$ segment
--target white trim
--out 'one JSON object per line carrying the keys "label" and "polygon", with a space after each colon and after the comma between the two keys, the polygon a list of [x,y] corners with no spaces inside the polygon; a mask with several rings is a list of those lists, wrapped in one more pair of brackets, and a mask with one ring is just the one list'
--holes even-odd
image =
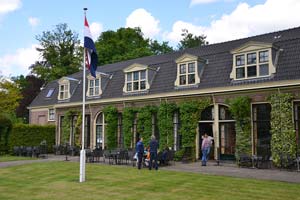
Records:
{"label": "white trim", "polygon": [[[200,83],[200,80],[198,70],[198,57],[188,54],[184,54],[175,60],[175,61],[177,64],[177,72],[176,79],[174,83],[175,86],[180,87],[195,85]],[[188,75],[190,74],[194,74],[195,76],[195,83],[188,84]],[[194,73],[188,73],[188,65],[192,63],[194,63],[195,71]],[[186,79],[186,84],[180,84],[180,77],[185,75]],[[185,65],[185,70],[186,70],[185,74],[180,74],[180,67],[181,65]]]}
{"label": "white trim", "polygon": [[[230,78],[236,80],[245,80],[258,78],[267,77],[271,76],[272,74],[276,73],[276,69],[273,63],[272,54],[272,48],[267,48],[255,49],[255,47],[252,51],[238,52],[234,53],[233,56],[233,61],[232,70],[230,74]],[[260,64],[259,57],[259,53],[264,51],[268,51],[268,61],[266,62],[261,62]],[[252,53],[255,53],[256,55],[256,63],[254,64],[248,64],[247,61],[247,55]],[[249,66],[256,66],[256,76],[248,77],[247,68],[247,67],[251,67]],[[268,75],[260,75],[260,66],[266,64],[268,64]],[[236,57],[238,56],[244,56],[244,65],[238,66],[236,64]],[[237,73],[236,70],[241,68],[245,69],[244,70],[244,74],[245,74],[243,78],[238,78],[236,77]]]}
{"label": "white trim", "polygon": [[[48,121],[56,121],[55,118],[56,115],[55,108],[49,108],[48,111]],[[50,110],[53,110],[54,119],[50,119]]]}
{"label": "white trim", "polygon": [[[101,77],[101,76],[98,74],[97,74],[95,79],[93,76],[89,75],[87,76],[88,86],[86,94],[86,96],[91,97],[100,96],[102,93]],[[90,91],[91,87],[90,85],[90,81],[93,81],[94,86],[92,87],[94,92],[93,91],[93,95],[90,95]],[[97,95],[95,92],[96,86],[95,84],[96,80],[99,80],[99,86],[96,87],[99,89]]]}
{"label": "white trim", "polygon": [[[57,99],[60,100],[65,100],[70,98],[71,97],[70,90],[70,82],[67,77],[63,77],[59,80],[58,81],[59,85],[58,88],[59,86],[58,90],[58,94]],[[63,92],[63,98],[60,97],[60,93]],[[63,91],[61,90],[61,86],[65,87],[64,88]],[[69,88],[67,89],[66,90],[66,85]]]}

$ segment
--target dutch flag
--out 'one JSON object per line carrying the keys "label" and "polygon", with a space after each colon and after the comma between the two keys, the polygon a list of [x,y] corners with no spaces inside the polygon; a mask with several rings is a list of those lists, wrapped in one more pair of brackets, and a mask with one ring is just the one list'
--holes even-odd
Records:
{"label": "dutch flag", "polygon": [[96,78],[96,73],[98,57],[96,51],[95,45],[90,31],[88,22],[85,16],[84,29],[84,44],[86,59],[86,64],[85,62],[86,67],[90,70],[91,75]]}

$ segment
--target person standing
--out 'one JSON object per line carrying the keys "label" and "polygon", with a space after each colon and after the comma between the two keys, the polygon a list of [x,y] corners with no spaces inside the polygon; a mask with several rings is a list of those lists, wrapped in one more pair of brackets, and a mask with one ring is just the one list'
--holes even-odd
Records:
{"label": "person standing", "polygon": [[202,155],[202,166],[206,166],[207,158],[207,153],[210,146],[210,139],[209,141],[208,136],[209,135],[205,134],[202,141],[202,147],[201,145]]}
{"label": "person standing", "polygon": [[209,159],[209,155],[210,153],[211,147],[213,143],[214,138],[210,136],[206,133],[205,132],[204,137],[206,135],[209,141],[209,145],[207,149],[207,161]]}
{"label": "person standing", "polygon": [[138,164],[138,169],[141,169],[142,159],[143,161],[144,149],[143,138],[141,137],[139,141],[138,141],[136,145],[136,149]]}
{"label": "person standing", "polygon": [[149,170],[153,169],[152,168],[153,162],[154,160],[154,167],[157,171],[158,170],[157,157],[157,151],[159,146],[158,142],[153,134],[151,137],[150,145],[149,143],[150,149],[150,157]]}

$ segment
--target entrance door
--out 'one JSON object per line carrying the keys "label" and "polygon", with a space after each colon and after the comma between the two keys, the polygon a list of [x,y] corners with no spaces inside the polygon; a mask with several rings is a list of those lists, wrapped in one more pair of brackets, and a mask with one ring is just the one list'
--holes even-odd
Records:
{"label": "entrance door", "polygon": [[[205,133],[209,134],[207,135],[213,137],[213,123],[211,122],[200,122],[199,125],[199,159],[203,158],[202,157],[202,152],[201,148],[202,144],[202,137]],[[210,149],[210,153],[209,157],[210,159],[214,159],[214,148],[213,145]]]}
{"label": "entrance door", "polygon": [[220,159],[223,160],[234,160],[235,158],[235,147],[236,139],[235,126],[235,122],[222,122],[224,123],[220,123],[219,128],[220,129],[219,131],[220,137],[219,135],[220,141]]}

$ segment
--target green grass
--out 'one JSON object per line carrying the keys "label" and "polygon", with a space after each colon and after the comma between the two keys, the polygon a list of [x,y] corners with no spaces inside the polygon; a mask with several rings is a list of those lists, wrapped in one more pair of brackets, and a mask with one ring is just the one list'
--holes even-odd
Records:
{"label": "green grass", "polygon": [[36,163],[4,168],[0,168],[0,199],[7,200],[15,199],[30,200],[52,200],[56,199],[61,200],[91,200],[95,199],[99,200],[146,199],[156,200],[160,199],[167,200],[184,199],[182,200],[199,199],[223,199],[234,200],[259,199],[274,200],[291,199],[295,200],[300,199],[300,184],[295,184],[271,181],[266,181],[206,175],[193,173],[166,171],[165,170],[151,171],[144,169],[139,171],[135,168],[130,167],[87,164],[86,169],[86,182],[79,184],[79,163],[67,162],[50,162],[46,163]]}
{"label": "green grass", "polygon": [[0,158],[0,162],[16,161],[23,160],[34,160],[37,158],[27,157],[14,156],[6,155],[1,155]]}

